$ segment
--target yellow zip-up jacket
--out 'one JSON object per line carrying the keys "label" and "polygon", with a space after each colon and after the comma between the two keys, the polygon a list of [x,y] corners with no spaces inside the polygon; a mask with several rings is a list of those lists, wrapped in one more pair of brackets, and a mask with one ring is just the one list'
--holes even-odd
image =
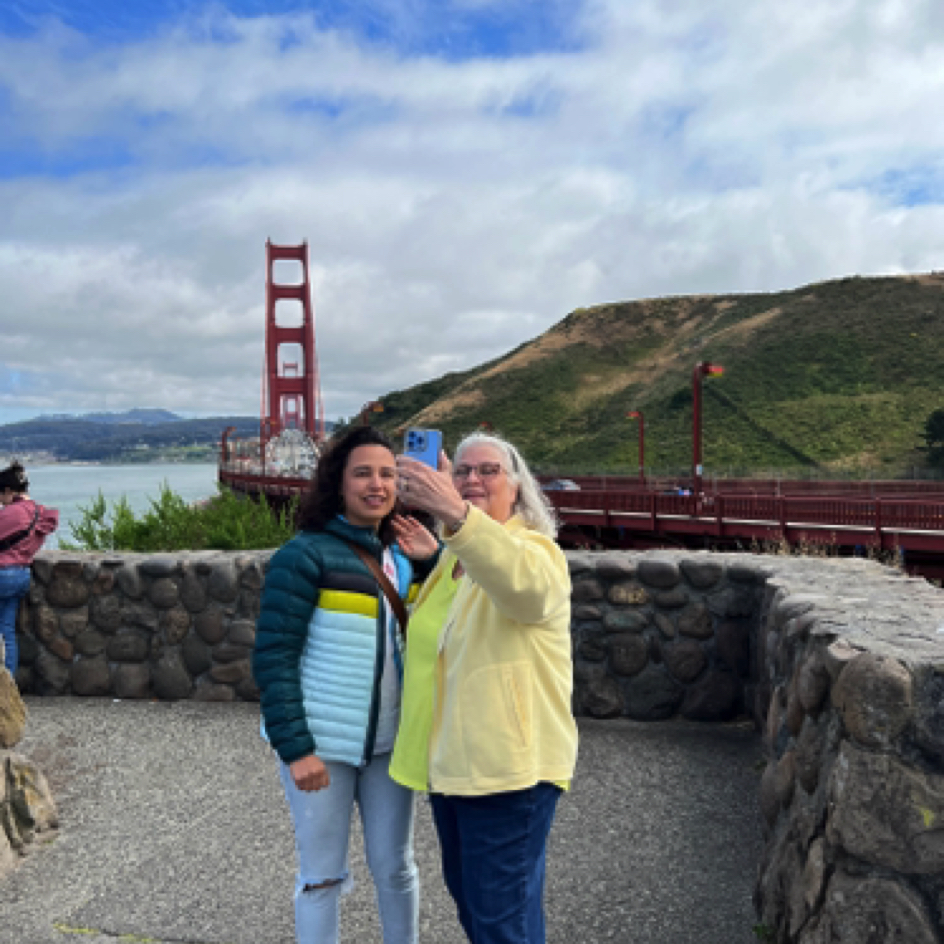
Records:
{"label": "yellow zip-up jacket", "polygon": [[[571,583],[565,555],[552,539],[532,530],[515,516],[503,526],[473,506],[459,531],[444,541],[462,564],[466,573],[440,634],[435,674],[434,707],[429,759],[430,789],[438,793],[473,796],[527,788],[543,781],[566,782],[573,776],[577,749],[577,728],[571,711],[572,671],[570,624]],[[452,556],[446,555],[423,587],[415,605],[418,610]]]}

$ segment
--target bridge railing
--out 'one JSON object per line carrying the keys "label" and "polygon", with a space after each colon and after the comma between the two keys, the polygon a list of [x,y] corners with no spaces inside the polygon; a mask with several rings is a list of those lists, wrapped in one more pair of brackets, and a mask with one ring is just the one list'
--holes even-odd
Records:
{"label": "bridge railing", "polygon": [[619,525],[619,518],[631,515],[670,519],[679,517],[712,518],[722,522],[755,522],[805,524],[842,528],[919,530],[944,532],[944,499],[895,498],[891,499],[826,496],[777,496],[729,495],[689,496],[632,490],[546,492],[564,522],[575,515],[583,519],[590,515],[599,515],[601,524]]}

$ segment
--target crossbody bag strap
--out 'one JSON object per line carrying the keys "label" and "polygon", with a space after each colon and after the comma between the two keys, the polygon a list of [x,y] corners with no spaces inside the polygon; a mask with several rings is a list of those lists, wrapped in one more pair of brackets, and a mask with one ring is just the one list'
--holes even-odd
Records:
{"label": "crossbody bag strap", "polygon": [[373,574],[384,593],[399,623],[402,632],[405,638],[409,618],[406,608],[398,592],[374,557],[363,548],[357,544],[335,535],[352,549]]}
{"label": "crossbody bag strap", "polygon": [[41,507],[37,504],[34,508],[34,513],[31,522],[27,528],[6,537],[0,540],[0,553],[10,550],[31,534],[40,515]]}

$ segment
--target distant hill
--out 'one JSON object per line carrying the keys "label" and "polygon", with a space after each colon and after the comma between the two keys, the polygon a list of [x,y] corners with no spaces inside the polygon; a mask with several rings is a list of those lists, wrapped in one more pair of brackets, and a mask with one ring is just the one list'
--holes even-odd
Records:
{"label": "distant hill", "polygon": [[205,461],[214,459],[223,430],[229,426],[237,427],[233,436],[244,437],[258,436],[259,417],[220,417],[185,419],[163,410],[133,410],[123,414],[89,414],[77,417],[58,417],[44,416],[21,422],[0,426],[0,455],[46,455],[60,461],[84,461],[143,462],[166,458]]}
{"label": "distant hill", "polygon": [[744,472],[771,469],[808,469],[824,473],[891,474],[924,462],[922,431],[928,415],[944,403],[944,272],[925,275],[875,278],[852,277],[778,293],[672,297],[612,303],[573,311],[543,335],[488,363],[384,396],[379,422],[391,432],[413,425],[442,428],[451,447],[460,435],[486,422],[516,443],[542,470],[599,471],[637,469],[637,425],[625,415],[630,409],[644,412],[646,465],[656,470],[689,469],[692,455],[692,370],[698,360],[724,365],[724,375],[703,383],[703,446],[706,471]]}
{"label": "distant hill", "polygon": [[133,423],[147,425],[156,425],[165,423],[182,421],[181,417],[169,411],[160,409],[139,409],[120,412],[101,412],[84,414],[80,416],[66,415],[57,415],[45,417],[51,419],[80,419],[90,422],[109,424],[122,424]]}

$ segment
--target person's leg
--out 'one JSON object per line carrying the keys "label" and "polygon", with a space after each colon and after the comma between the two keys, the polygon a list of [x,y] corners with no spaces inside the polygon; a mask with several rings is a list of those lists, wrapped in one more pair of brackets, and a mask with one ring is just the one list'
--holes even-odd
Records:
{"label": "person's leg", "polygon": [[469,940],[474,941],[475,937],[472,919],[465,902],[463,887],[462,852],[458,822],[450,797],[439,794],[429,794],[434,823],[440,846],[443,877],[447,889],[456,905],[459,921]]}
{"label": "person's leg", "polygon": [[30,572],[28,568],[16,567],[14,568],[0,568],[0,634],[4,642],[4,665],[15,678],[18,665],[18,645],[16,635],[16,620],[20,599],[28,592],[30,583]]}
{"label": "person's leg", "polygon": [[474,928],[473,944],[545,944],[543,901],[546,844],[560,791],[555,785],[541,783],[529,789],[479,797],[450,797],[458,827],[461,848],[463,897]]}
{"label": "person's leg", "polygon": [[358,771],[356,795],[363,825],[367,860],[374,882],[383,931],[384,944],[415,944],[418,940],[419,891],[418,874],[413,855],[413,832],[414,810],[413,792],[392,780],[388,773],[390,753],[374,756],[370,764]]}
{"label": "person's leg", "polygon": [[339,904],[341,893],[349,888],[348,844],[357,770],[349,765],[329,762],[330,787],[314,792],[301,791],[294,785],[288,766],[280,763],[280,774],[293,821],[298,865],[295,894],[295,918],[297,944],[336,944],[338,937]]}

